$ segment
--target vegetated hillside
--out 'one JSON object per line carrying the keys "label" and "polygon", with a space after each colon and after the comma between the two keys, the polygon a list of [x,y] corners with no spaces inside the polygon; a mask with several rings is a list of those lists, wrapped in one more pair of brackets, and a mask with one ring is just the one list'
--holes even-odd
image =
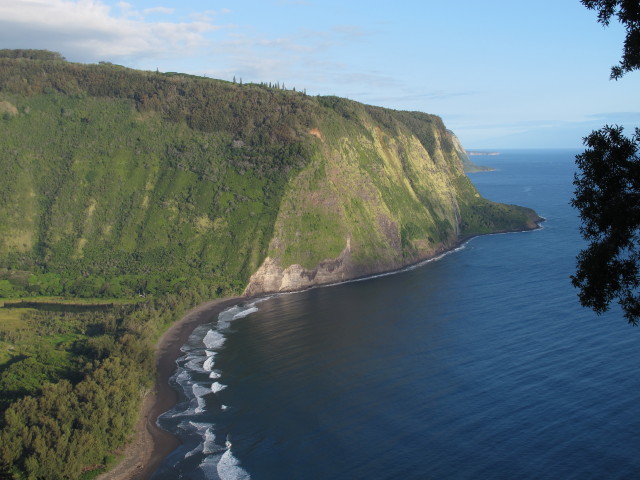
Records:
{"label": "vegetated hillside", "polygon": [[[82,296],[114,296],[175,291],[178,286],[216,288],[218,293],[241,290],[258,269],[248,291],[280,290],[396,268],[432,255],[471,235],[532,227],[537,217],[531,210],[492,203],[482,199],[464,174],[461,161],[465,153],[439,117],[417,112],[403,112],[373,107],[337,97],[310,97],[303,93],[253,84],[239,84],[185,75],[137,71],[110,64],[88,65],[65,62],[60,56],[6,51],[0,61],[0,169],[0,264],[0,297],[30,292]],[[32,272],[31,276],[15,275],[16,270]]]}
{"label": "vegetated hillside", "polygon": [[[0,50],[0,298],[27,296],[127,297],[120,302],[88,300],[4,305],[0,305],[0,478],[87,478],[108,467],[118,449],[128,440],[143,398],[153,382],[153,345],[163,330],[186,310],[210,297],[245,291],[251,293],[296,288],[397,268],[442,251],[475,234],[535,227],[538,217],[532,210],[484,201],[463,172],[464,149],[436,116],[415,112],[398,112],[334,97],[310,97],[302,93],[260,85],[245,85],[184,75],[136,71],[109,64],[87,65],[67,63],[58,53],[29,50]],[[131,296],[155,294],[132,302]]]}

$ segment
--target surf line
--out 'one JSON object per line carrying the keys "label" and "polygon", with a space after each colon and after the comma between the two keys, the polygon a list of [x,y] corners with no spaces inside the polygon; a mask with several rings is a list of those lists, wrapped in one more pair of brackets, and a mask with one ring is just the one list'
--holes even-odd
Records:
{"label": "surf line", "polygon": [[181,348],[183,355],[176,362],[177,366],[176,371],[170,380],[176,389],[180,390],[186,399],[161,415],[157,422],[160,427],[169,430],[183,440],[184,453],[181,458],[175,457],[178,463],[184,458],[199,458],[198,470],[205,474],[205,478],[236,479],[250,479],[249,475],[242,467],[239,460],[233,455],[231,439],[226,435],[224,441],[220,438],[218,422],[212,420],[211,415],[224,414],[228,407],[218,397],[226,388],[223,372],[216,368],[216,357],[225,344],[232,322],[257,311],[256,304],[268,298],[264,297],[231,306],[219,313],[216,321],[196,327],[185,344]]}

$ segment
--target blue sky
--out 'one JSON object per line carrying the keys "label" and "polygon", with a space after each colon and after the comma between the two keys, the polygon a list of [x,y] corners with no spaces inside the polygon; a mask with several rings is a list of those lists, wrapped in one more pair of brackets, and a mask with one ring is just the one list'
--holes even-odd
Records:
{"label": "blue sky", "polygon": [[460,0],[453,2],[426,0],[369,1],[351,0],[141,0],[0,0],[0,48],[45,48],[61,52],[69,61],[86,62],[108,61],[139,69],[183,72],[230,80],[235,77],[246,82],[282,82],[289,88],[306,89],[308,94],[335,95],[396,109],[423,111],[440,115],[468,149],[531,148],[581,148],[583,136],[605,124],[623,124],[628,132],[640,124],[640,71],[630,73],[618,81],[609,81],[609,68],[619,61],[625,31],[616,22],[606,29],[596,22],[596,15],[577,0]]}

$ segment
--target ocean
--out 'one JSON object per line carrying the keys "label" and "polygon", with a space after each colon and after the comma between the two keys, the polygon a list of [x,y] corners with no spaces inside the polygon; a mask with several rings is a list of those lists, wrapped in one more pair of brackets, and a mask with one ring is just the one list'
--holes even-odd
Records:
{"label": "ocean", "polygon": [[185,346],[173,382],[185,400],[158,419],[161,426],[178,435],[184,443],[159,468],[153,479],[582,479],[640,479],[640,374],[634,370],[640,351],[640,329],[628,325],[617,308],[600,317],[580,306],[569,278],[575,268],[575,256],[584,244],[579,234],[577,212],[570,207],[575,150],[515,150],[479,159],[497,170],[469,175],[483,196],[491,200],[531,207],[548,220],[539,231],[477,237],[438,259],[399,273],[291,294],[278,295],[238,305],[196,329]]}

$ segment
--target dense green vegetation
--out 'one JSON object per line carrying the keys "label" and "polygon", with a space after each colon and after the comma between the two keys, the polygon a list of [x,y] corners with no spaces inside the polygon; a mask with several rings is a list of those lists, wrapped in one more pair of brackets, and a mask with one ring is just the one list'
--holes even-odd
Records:
{"label": "dense green vegetation", "polygon": [[[399,112],[335,97],[316,97],[263,84],[239,84],[173,73],[141,72],[110,64],[84,65],[66,62],[58,53],[36,50],[0,50],[0,299],[35,297],[33,303],[0,307],[0,478],[81,478],[102,467],[128,437],[144,394],[153,378],[153,346],[160,333],[187,308],[207,298],[240,293],[268,255],[284,268],[295,263],[309,269],[348,250],[354,275],[404,266],[451,246],[471,235],[524,228],[537,218],[531,210],[492,203],[480,197],[463,170],[464,151],[439,117],[418,112]],[[42,305],[42,296],[72,299],[73,306]],[[79,305],[80,298],[101,302],[98,309]]]}
{"label": "dense green vegetation", "polygon": [[4,412],[0,432],[0,478],[69,479],[87,477],[108,463],[118,448],[127,440],[135,423],[142,399],[154,379],[153,346],[160,333],[189,307],[211,296],[212,291],[202,297],[192,291],[184,290],[152,300],[130,303],[98,304],[43,303],[31,301],[26,309],[19,303],[0,309],[0,349],[11,352],[11,359],[0,364],[0,411]]}
{"label": "dense green vegetation", "polygon": [[[168,106],[170,121],[163,120],[163,113],[145,109],[145,92],[135,92],[140,100],[118,97],[83,97],[74,86],[75,94],[62,93],[47,83],[37,84],[39,61],[17,61],[31,68],[18,72],[24,76],[3,78],[3,91],[12,80],[24,85],[26,96],[3,94],[4,102],[17,108],[19,113],[5,116],[0,136],[5,153],[1,161],[5,174],[0,180],[0,256],[3,265],[13,270],[27,270],[36,274],[23,282],[13,282],[13,277],[5,275],[0,288],[16,294],[31,293],[113,297],[138,293],[164,293],[174,291],[177,284],[186,282],[212,284],[239,289],[257,266],[260,251],[265,249],[288,173],[304,163],[304,146],[299,142],[277,143],[259,130],[250,135],[235,135],[221,130],[211,134],[187,126],[194,123],[206,129],[225,122],[225,118],[196,118],[197,112],[181,117]],[[97,79],[88,73],[90,83],[117,81],[129,86],[128,77],[119,78],[119,67],[96,66]],[[48,83],[73,83],[63,75],[72,64],[43,61],[45,67],[62,69],[60,76],[46,71]],[[155,75],[163,87],[174,86],[175,81]],[[195,103],[207,93],[188,92]],[[1,66],[0,71],[9,75],[17,70]],[[109,88],[121,92],[117,83]],[[91,83],[88,90],[99,89]]]}
{"label": "dense green vegetation", "polygon": [[[260,85],[245,85],[184,75],[136,71],[109,64],[91,65],[71,64],[50,51],[0,51],[0,143],[4,150],[0,163],[5,175],[0,178],[0,295],[7,297],[36,294],[110,298],[174,292],[178,288],[216,287],[221,291],[240,291],[264,258],[275,234],[283,237],[279,257],[285,264],[298,263],[310,266],[341,251],[350,235],[362,265],[385,258],[392,235],[378,224],[391,222],[402,235],[398,262],[415,260],[441,242],[453,242],[458,237],[488,231],[471,220],[461,223],[467,231],[459,232],[454,198],[469,201],[475,193],[472,185],[453,191],[464,179],[461,162],[465,155],[439,117],[418,112],[400,112],[333,97],[309,97],[304,94]],[[312,190],[325,198],[321,204],[306,195]],[[475,211],[491,212],[487,205]]]}

